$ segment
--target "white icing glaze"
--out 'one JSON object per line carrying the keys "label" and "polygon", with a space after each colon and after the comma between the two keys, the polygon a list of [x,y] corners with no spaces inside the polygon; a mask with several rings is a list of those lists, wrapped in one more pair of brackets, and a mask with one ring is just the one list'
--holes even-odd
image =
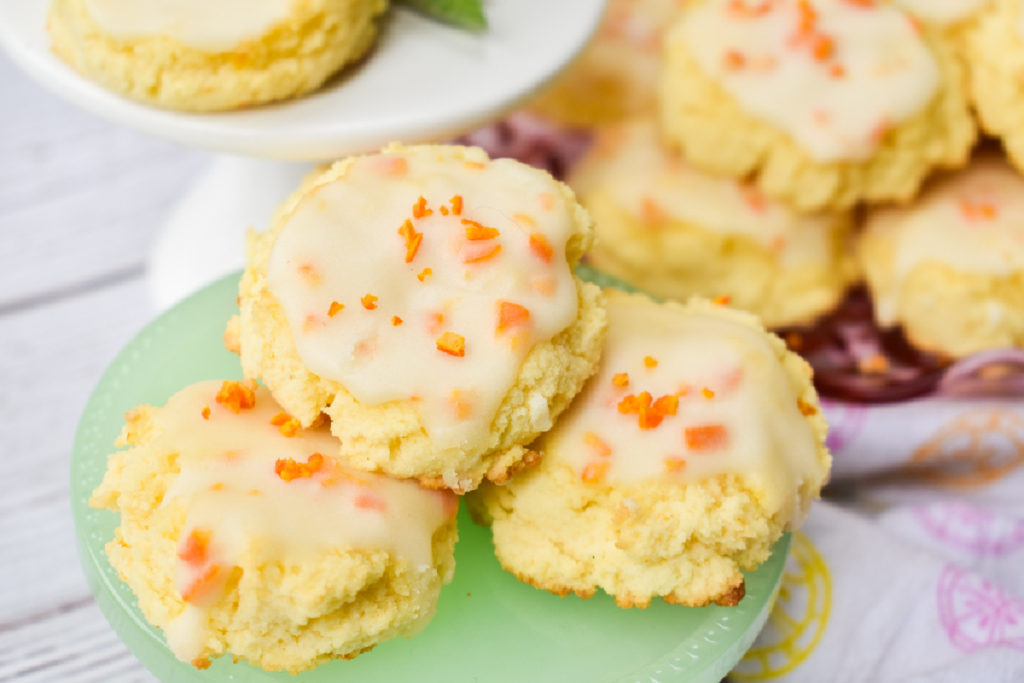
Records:
{"label": "white icing glaze", "polygon": [[[934,58],[918,34],[910,16],[882,1],[866,6],[846,0],[708,0],[685,12],[680,36],[704,72],[712,78],[746,110],[785,132],[816,161],[856,160],[868,158],[878,146],[886,131],[923,110],[940,87],[940,73]],[[811,8],[814,19],[802,8]]]}
{"label": "white icing glaze", "polygon": [[164,36],[189,46],[210,52],[227,51],[248,40],[258,39],[288,16],[294,0],[167,0],[83,0],[91,18],[105,32],[116,39],[127,40]]}
{"label": "white icing glaze", "polygon": [[[577,313],[577,289],[565,256],[565,245],[574,227],[568,204],[551,178],[511,160],[488,161],[477,149],[462,160],[458,148],[422,147],[364,157],[355,162],[343,177],[317,188],[302,200],[286,223],[273,248],[268,271],[268,287],[284,308],[302,362],[317,375],[339,381],[359,402],[372,405],[411,400],[428,434],[439,448],[459,447],[486,435],[499,404],[514,383],[524,357],[535,344],[549,339],[572,323]],[[529,320],[498,332],[500,301],[528,309]],[[422,237],[411,263],[399,229],[407,220]],[[438,349],[445,332],[464,337],[464,356],[458,357]],[[469,220],[501,233],[490,239],[469,240]],[[545,239],[551,251],[546,260],[531,245],[531,235]],[[413,207],[423,197],[432,214],[414,219]],[[460,215],[455,215],[451,199],[458,194],[464,200]],[[371,311],[360,302],[367,293],[378,297]],[[345,307],[332,318],[328,314],[333,301]],[[426,267],[432,274],[419,280]]]}
{"label": "white icing glaze", "polygon": [[[608,340],[600,368],[542,444],[546,457],[570,463],[583,479],[626,484],[662,478],[693,482],[722,473],[739,473],[763,488],[763,504],[770,510],[783,510],[785,515],[802,508],[797,489],[802,481],[819,481],[823,476],[814,429],[801,413],[793,387],[762,330],[739,323],[715,309],[685,311],[609,290],[607,298],[609,322]],[[678,402],[675,415],[665,415],[658,425],[642,429],[639,414],[622,412],[619,406],[625,397],[648,391],[653,399],[676,395]],[[619,387],[614,380],[618,373],[628,374],[628,385]],[[645,360],[649,356],[658,363],[650,368]]]}
{"label": "white icing glaze", "polygon": [[783,204],[764,197],[756,188],[728,178],[709,175],[694,169],[660,142],[654,122],[644,119],[600,131],[594,151],[577,168],[571,180],[572,186],[582,195],[595,190],[610,192],[618,205],[653,227],[661,220],[679,221],[714,232],[748,237],[776,255],[784,267],[830,262],[833,217],[823,213],[798,214]]}
{"label": "white icing glaze", "polygon": [[[288,438],[270,420],[281,411],[264,387],[255,391],[255,406],[236,413],[215,400],[222,383],[214,381],[196,383],[175,394],[154,417],[158,435],[149,448],[159,452],[177,452],[180,472],[166,494],[164,502],[181,500],[186,510],[186,524],[179,544],[176,586],[188,603],[185,610],[165,629],[169,644],[178,657],[189,662],[197,656],[205,637],[201,628],[208,597],[216,597],[218,586],[245,555],[256,552],[264,562],[302,562],[333,548],[385,549],[409,560],[417,570],[429,570],[432,565],[432,536],[458,506],[451,494],[427,490],[412,482],[341,469],[327,454],[336,452],[338,443],[325,427],[303,430]],[[319,471],[286,481],[276,470],[279,459],[305,464],[314,452],[326,455]],[[184,550],[192,533],[207,534],[202,560],[189,560]],[[212,589],[191,591],[209,571]],[[209,406],[209,418],[203,418],[203,407]]]}
{"label": "white icing glaze", "polygon": [[896,4],[924,20],[941,25],[950,25],[966,19],[984,7],[990,0],[896,0]]}
{"label": "white icing glaze", "polygon": [[976,161],[967,169],[934,184],[909,208],[892,207],[874,210],[866,227],[867,234],[877,238],[892,240],[893,258],[893,286],[875,291],[877,314],[883,324],[894,324],[902,284],[915,267],[923,263],[944,264],[959,271],[997,276],[1024,271],[1024,179],[1001,159],[985,158]]}

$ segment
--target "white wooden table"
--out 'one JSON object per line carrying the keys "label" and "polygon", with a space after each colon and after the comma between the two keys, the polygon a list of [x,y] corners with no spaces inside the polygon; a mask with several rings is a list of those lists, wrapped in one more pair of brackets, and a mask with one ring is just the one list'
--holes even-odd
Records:
{"label": "white wooden table", "polygon": [[207,156],[116,127],[76,109],[32,83],[0,55],[0,529],[0,681],[146,681],[154,679],[122,645],[97,608],[86,585],[75,547],[69,503],[69,461],[75,429],[88,395],[117,351],[154,315],[145,286],[146,254],[166,212],[207,160]]}

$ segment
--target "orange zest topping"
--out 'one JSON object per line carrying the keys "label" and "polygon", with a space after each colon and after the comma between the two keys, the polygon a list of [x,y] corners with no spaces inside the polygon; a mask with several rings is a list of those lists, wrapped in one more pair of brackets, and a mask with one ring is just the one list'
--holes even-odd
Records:
{"label": "orange zest topping", "polygon": [[433,211],[428,208],[426,199],[422,196],[420,196],[412,208],[412,212],[413,218],[420,219],[432,215]]}
{"label": "orange zest topping", "polygon": [[423,234],[415,230],[411,221],[407,219],[398,230],[398,234],[404,238],[406,251],[405,258],[406,263],[412,262],[415,257],[422,240]]}
{"label": "orange zest topping", "polygon": [[678,397],[674,395],[663,395],[654,401],[652,405],[652,411],[661,416],[673,416],[677,414],[678,404]]}
{"label": "orange zest topping", "polygon": [[609,457],[613,451],[608,444],[598,436],[592,432],[586,432],[584,435],[584,441],[590,448],[594,450],[599,457]]}
{"label": "orange zest topping", "polygon": [[471,395],[467,392],[456,389],[451,392],[449,403],[453,413],[458,420],[465,420],[472,416],[473,410],[473,405],[470,399]]}
{"label": "orange zest topping", "polygon": [[498,301],[498,317],[497,332],[500,334],[513,327],[521,327],[529,324],[530,316],[529,310],[521,305],[506,301]]}
{"label": "orange zest topping", "polygon": [[287,437],[294,437],[298,432],[301,426],[298,420],[294,418],[287,413],[282,411],[274,415],[270,420],[270,424],[278,427],[281,434]]}
{"label": "orange zest topping", "polygon": [[620,387],[624,387],[628,386],[629,382],[629,377],[628,373],[616,373],[612,379],[612,383],[616,386]]}
{"label": "orange zest topping", "polygon": [[211,663],[209,658],[197,658],[191,661],[191,665],[195,668],[199,670],[204,670],[210,667]]}
{"label": "orange zest topping", "polygon": [[589,463],[582,469],[581,478],[585,483],[598,483],[603,480],[607,472],[609,465],[608,461],[598,461]]}
{"label": "orange zest topping", "polygon": [[252,409],[255,405],[255,382],[250,380],[245,382],[233,381],[224,381],[216,397],[217,403],[223,405],[236,414],[240,413],[243,409]]}
{"label": "orange zest topping", "polygon": [[486,250],[480,251],[472,255],[468,255],[463,259],[464,263],[475,263],[485,261],[490,259],[497,255],[501,251],[502,247],[500,244],[495,244]]}
{"label": "orange zest topping", "polygon": [[417,278],[420,282],[424,282],[426,278],[432,274],[432,268],[426,268],[418,274],[417,273]]}
{"label": "orange zest topping", "polygon": [[723,306],[728,305],[731,301],[731,296],[727,294],[725,295],[721,295],[713,299],[712,303],[716,305]]}
{"label": "orange zest topping", "polygon": [[201,413],[203,419],[208,420],[210,419],[211,411],[208,403],[202,408]]}
{"label": "orange zest topping", "polygon": [[393,316],[392,319],[392,325],[394,326],[398,326],[402,324],[404,322],[402,318],[398,316]]}
{"label": "orange zest topping", "polygon": [[211,533],[208,529],[197,528],[193,529],[185,539],[181,542],[177,551],[177,557],[186,563],[191,565],[198,566],[205,564],[208,560],[208,549]]}
{"label": "orange zest topping", "polygon": [[802,415],[807,416],[815,415],[818,411],[816,407],[804,401],[800,397],[797,400],[797,406]]}
{"label": "orange zest topping", "polygon": [[736,50],[728,50],[724,56],[724,62],[726,67],[730,69],[740,69],[746,64],[746,58],[742,53]]}
{"label": "orange zest topping", "polygon": [[298,462],[291,458],[287,458],[277,459],[275,463],[275,474],[287,483],[298,478],[307,478],[311,477],[322,469],[324,464],[325,459],[323,455],[317,452],[310,455],[305,463]]}
{"label": "orange zest topping", "polygon": [[439,208],[441,214],[445,216],[449,215],[449,210],[447,206],[442,204]]}
{"label": "orange zest topping", "polygon": [[711,424],[691,427],[687,427],[684,431],[684,436],[687,447],[693,450],[708,450],[717,449],[725,446],[727,439],[727,432],[725,427],[720,424]]}
{"label": "orange zest topping", "polygon": [[384,156],[381,161],[381,167],[384,174],[389,176],[396,177],[405,175],[408,169],[408,165],[405,158],[398,156]]}
{"label": "orange zest topping", "polygon": [[385,501],[379,497],[371,493],[363,492],[356,497],[354,503],[355,507],[367,510],[374,510],[380,512],[384,512],[388,509]]}
{"label": "orange zest topping", "polygon": [[763,0],[757,4],[751,5],[743,0],[730,0],[728,8],[729,12],[742,17],[749,17],[751,18],[763,15],[770,11],[772,7],[772,0]]}
{"label": "orange zest topping", "polygon": [[960,210],[964,217],[969,220],[990,220],[995,218],[997,214],[997,210],[995,206],[990,203],[972,201],[964,198],[960,203]]}
{"label": "orange zest topping", "polygon": [[364,308],[368,310],[373,310],[377,308],[378,297],[375,296],[369,293],[368,293],[361,298],[361,302]]}
{"label": "orange zest topping", "polygon": [[302,264],[297,269],[300,276],[307,280],[309,284],[315,285],[319,283],[321,279],[321,277],[317,270],[310,264]]}
{"label": "orange zest topping", "polygon": [[531,227],[535,227],[536,223],[530,215],[522,213],[517,213],[513,215],[513,219],[517,222]]}
{"label": "orange zest topping", "polygon": [[328,317],[331,318],[335,317],[338,313],[344,309],[344,305],[336,301],[332,301],[329,307],[328,312]]}
{"label": "orange zest topping", "polygon": [[834,78],[841,78],[846,75],[846,71],[844,67],[839,64],[832,64],[829,68],[829,75]]}
{"label": "orange zest topping", "polygon": [[539,233],[532,233],[529,237],[529,246],[532,252],[539,258],[546,263],[551,263],[553,256],[553,249],[545,236]]}
{"label": "orange zest topping", "polygon": [[641,429],[652,429],[660,425],[664,417],[677,414],[678,398],[673,395],[661,396],[655,402],[650,393],[645,391],[639,394],[629,395],[623,398],[617,405],[618,411],[623,414],[638,414],[638,424]]}
{"label": "orange zest topping", "polygon": [[444,332],[436,341],[436,345],[437,349],[447,354],[458,357],[464,357],[465,353],[465,341],[463,336],[450,332]]}
{"label": "orange zest topping", "polygon": [[812,54],[817,61],[827,61],[834,53],[834,41],[829,37],[822,35],[817,35],[813,41],[811,46]]}
{"label": "orange zest topping", "polygon": [[710,399],[714,398],[715,394],[710,388],[704,387],[701,391],[702,395],[707,399],[711,400]]}
{"label": "orange zest topping", "polygon": [[461,223],[466,226],[465,230],[466,238],[473,241],[492,239],[500,235],[500,231],[494,228],[482,225],[479,222],[468,219],[462,219]]}
{"label": "orange zest topping", "polygon": [[455,195],[448,201],[451,205],[452,209],[452,213],[455,215],[461,215],[463,207],[463,199],[461,195]]}
{"label": "orange zest topping", "polygon": [[221,568],[217,565],[209,565],[182,593],[182,597],[185,601],[194,603],[199,602],[215,587]]}
{"label": "orange zest topping", "polygon": [[670,456],[665,458],[664,459],[665,470],[671,473],[676,473],[681,471],[685,468],[686,462],[682,457]]}
{"label": "orange zest topping", "polygon": [[658,361],[652,357],[648,355],[649,356],[645,356],[644,361],[643,361],[646,368],[653,368],[658,365]]}
{"label": "orange zest topping", "polygon": [[468,161],[463,164],[468,168],[476,170],[481,170],[486,167],[484,163],[471,161]]}

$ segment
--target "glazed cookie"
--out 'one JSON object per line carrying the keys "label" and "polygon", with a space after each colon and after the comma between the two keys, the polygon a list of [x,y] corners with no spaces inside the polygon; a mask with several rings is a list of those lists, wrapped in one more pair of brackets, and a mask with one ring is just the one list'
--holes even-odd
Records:
{"label": "glazed cookie", "polygon": [[939,39],[935,30],[886,2],[849,2],[845,0],[736,0],[732,2],[702,0],[682,13],[666,37],[665,62],[659,82],[660,116],[666,136],[697,167],[720,174],[753,179],[764,192],[802,210],[848,207],[858,201],[909,200],[932,169],[964,165],[977,133],[968,109],[962,66],[947,41]]}
{"label": "glazed cookie", "polygon": [[387,0],[220,0],[213,4],[199,0],[52,0],[48,24],[54,52],[83,75],[129,97],[168,108],[196,111],[233,109],[296,96],[314,90],[339,69],[363,56],[372,44],[377,31],[376,20],[387,8]]}
{"label": "glazed cookie", "polygon": [[560,123],[572,126],[588,126],[620,120],[625,117],[654,110],[656,85],[663,30],[676,14],[680,0],[610,0],[600,27],[595,37],[567,71],[530,104],[531,109]]}
{"label": "glazed cookie", "polygon": [[355,468],[412,478],[461,492],[475,488],[484,477],[499,482],[536,457],[525,448],[565,408],[596,368],[606,326],[600,289],[575,279],[571,268],[592,242],[592,222],[568,188],[544,172],[509,159],[491,160],[478,148],[447,146],[394,147],[377,154],[346,159],[309,182],[284,205],[267,233],[251,238],[247,267],[241,283],[241,358],[246,377],[260,377],[288,411],[308,426],[324,411],[331,417],[333,433],[341,439],[340,458]]}
{"label": "glazed cookie", "polygon": [[452,494],[341,467],[329,454],[337,444],[326,428],[303,429],[277,406],[266,389],[248,383],[205,381],[176,393],[162,409],[146,405],[130,411],[118,445],[131,447],[110,455],[107,472],[89,504],[120,512],[120,524],[106,549],[111,563],[135,594],[146,619],[163,630],[173,654],[201,669],[226,652],[265,669],[298,672],[336,658],[351,658],[389,638],[417,633],[433,616],[441,586],[453,576],[457,499]]}
{"label": "glazed cookie", "polygon": [[653,596],[681,605],[736,604],[745,592],[741,569],[751,569],[766,559],[782,531],[799,525],[828,476],[831,459],[824,445],[826,431],[808,365],[763,328],[752,315],[703,302],[657,304],[643,296],[608,291],[609,334],[600,369],[560,421],[534,445],[545,454],[540,464],[501,487],[485,485],[469,499],[476,513],[491,523],[496,554],[503,567],[525,582],[556,593],[589,596],[599,587],[614,597],[620,606],[646,606]]}
{"label": "glazed cookie", "polygon": [[575,168],[569,182],[595,220],[598,239],[587,259],[596,267],[659,297],[685,300],[691,296],[728,297],[733,305],[755,313],[770,327],[808,323],[836,306],[852,276],[852,259],[845,257],[850,218],[846,212],[799,214],[777,201],[766,199],[756,187],[695,170],[660,142],[654,123],[647,119],[604,127],[596,132],[595,144]]}
{"label": "glazed cookie", "polygon": [[971,94],[982,128],[987,132],[1000,138],[1013,164],[1020,170],[1024,170],[1024,111],[1024,4],[1019,0],[994,0],[967,33],[967,52],[970,75]]}
{"label": "glazed cookie", "polygon": [[875,316],[881,326],[902,325],[909,340],[919,348],[958,358],[994,346],[1024,346],[1024,179],[1002,160],[983,156],[967,169],[933,183],[911,207],[876,209],[870,214],[856,250],[875,302]]}

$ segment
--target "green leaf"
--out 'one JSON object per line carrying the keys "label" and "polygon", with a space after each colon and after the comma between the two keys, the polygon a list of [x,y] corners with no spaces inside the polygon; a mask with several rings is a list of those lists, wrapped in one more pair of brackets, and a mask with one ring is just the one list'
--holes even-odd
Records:
{"label": "green leaf", "polygon": [[397,0],[401,3],[437,19],[463,28],[475,31],[481,31],[487,28],[487,22],[480,0]]}

